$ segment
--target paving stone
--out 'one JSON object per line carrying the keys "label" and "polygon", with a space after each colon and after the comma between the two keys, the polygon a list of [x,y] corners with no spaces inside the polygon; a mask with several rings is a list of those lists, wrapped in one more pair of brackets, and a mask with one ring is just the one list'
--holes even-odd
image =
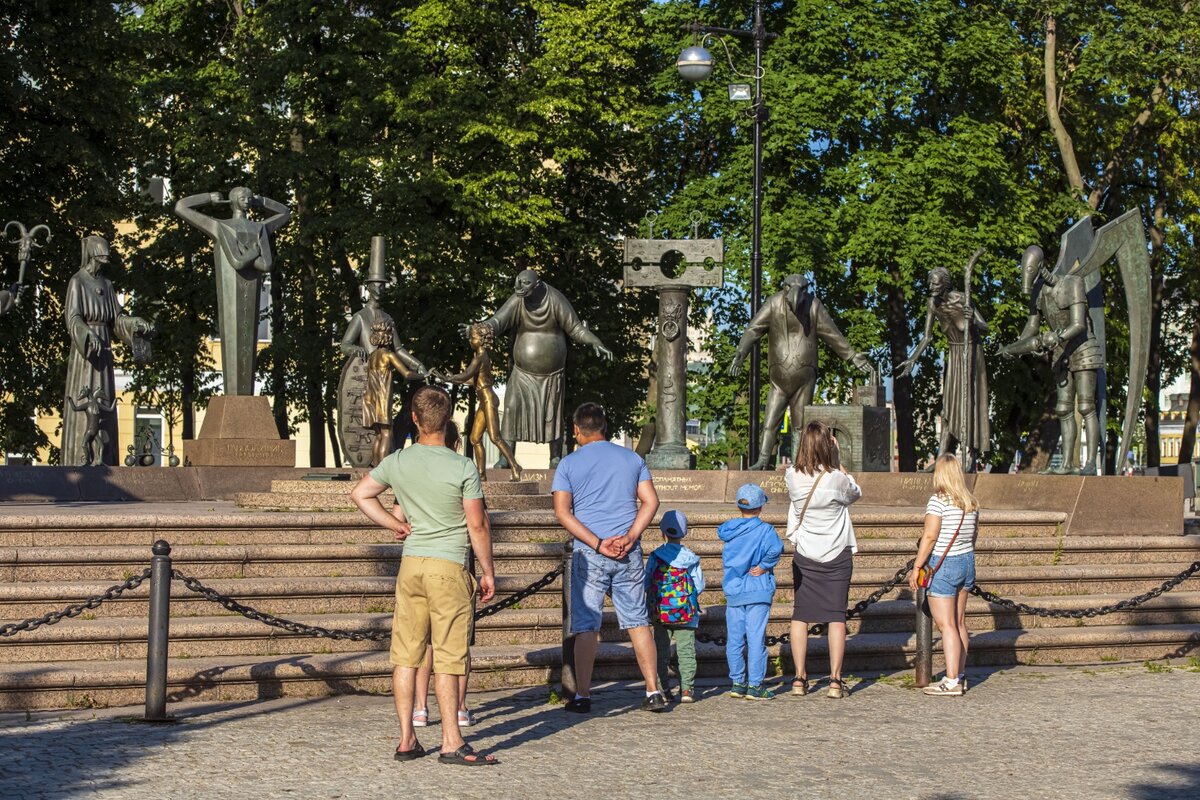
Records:
{"label": "paving stone", "polygon": [[[905,674],[857,677],[850,697],[835,703],[821,694],[756,703],[728,699],[714,682],[703,686],[700,702],[655,715],[636,711],[641,687],[622,683],[598,688],[592,716],[576,716],[548,703],[548,687],[472,695],[477,726],[467,731],[469,741],[503,760],[499,767],[470,770],[445,767],[432,758],[401,764],[391,760],[397,728],[388,697],[352,697],[174,705],[180,721],[169,726],[132,723],[140,708],[0,715],[0,796],[33,800],[88,797],[116,800],[152,797],[205,800],[229,798],[374,798],[394,796],[453,798],[549,798],[738,797],[753,800],[842,797],[937,798],[1192,798],[1200,796],[1200,770],[1194,756],[1200,737],[1186,712],[1200,701],[1200,673],[1184,664],[1167,673],[1138,668],[973,670],[971,689],[964,698],[926,698],[910,687]],[[434,726],[418,733],[426,747],[436,746],[439,731]]]}

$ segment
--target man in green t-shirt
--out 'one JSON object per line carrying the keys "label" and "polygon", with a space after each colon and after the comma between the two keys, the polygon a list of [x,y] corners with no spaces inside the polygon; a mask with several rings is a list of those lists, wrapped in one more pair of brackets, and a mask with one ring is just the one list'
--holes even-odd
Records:
{"label": "man in green t-shirt", "polygon": [[[395,759],[406,762],[427,754],[416,738],[412,720],[416,672],[425,659],[427,646],[432,645],[434,655],[435,691],[441,713],[442,737],[440,761],[473,766],[499,763],[494,757],[475,753],[463,740],[458,725],[458,677],[466,673],[476,582],[465,566],[468,545],[472,548],[482,573],[477,583],[484,603],[495,593],[491,541],[479,475],[473,463],[444,446],[444,428],[453,408],[448,394],[440,388],[426,385],[414,393],[412,417],[420,433],[420,443],[388,456],[356,485],[351,495],[355,503],[375,524],[393,531],[405,545],[397,581],[390,658],[393,669],[393,691],[402,734]],[[390,513],[378,499],[389,487],[394,492],[399,513]]]}

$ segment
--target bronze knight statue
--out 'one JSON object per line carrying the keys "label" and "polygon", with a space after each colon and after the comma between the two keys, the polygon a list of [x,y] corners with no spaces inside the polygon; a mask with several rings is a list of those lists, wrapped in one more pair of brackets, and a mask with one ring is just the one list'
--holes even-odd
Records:
{"label": "bronze knight statue", "polygon": [[810,289],[808,280],[803,275],[788,275],[783,282],[783,289],[766,300],[753,318],[739,342],[736,356],[729,370],[731,377],[740,375],[744,361],[761,336],[767,335],[769,340],[768,366],[771,387],[768,396],[759,458],[749,469],[768,469],[785,409],[790,408],[792,424],[797,427],[803,424],[805,408],[812,402],[817,379],[817,344],[820,339],[839,357],[852,363],[865,372],[871,372],[873,367],[867,355],[855,350],[841,332],[821,302]]}
{"label": "bronze knight statue", "polygon": [[[1040,354],[1049,357],[1057,391],[1056,413],[1060,424],[1062,464],[1054,473],[1094,475],[1097,471],[1106,414],[1100,391],[1105,382],[1104,300],[1099,284],[1099,268],[1116,256],[1126,294],[1130,335],[1130,366],[1125,421],[1119,454],[1127,451],[1137,417],[1149,356],[1150,270],[1146,242],[1138,210],[1134,210],[1093,232],[1091,219],[1086,217],[1065,233],[1055,267],[1048,270],[1041,247],[1027,247],[1021,263],[1024,290],[1030,295],[1031,313],[1019,339],[1000,350],[1001,355]],[[1082,418],[1087,445],[1083,464],[1079,464],[1080,442],[1075,413]]]}

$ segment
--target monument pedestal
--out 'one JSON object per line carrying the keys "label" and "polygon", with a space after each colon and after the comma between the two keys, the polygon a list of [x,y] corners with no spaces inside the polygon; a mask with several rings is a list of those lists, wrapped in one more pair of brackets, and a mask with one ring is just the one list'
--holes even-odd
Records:
{"label": "monument pedestal", "polygon": [[645,460],[649,468],[657,470],[688,470],[695,469],[696,459],[686,445],[680,444],[664,444],[660,446],[656,444],[654,448],[647,455]]}
{"label": "monument pedestal", "polygon": [[280,439],[268,400],[263,396],[224,395],[214,397],[210,400],[198,438],[183,441],[184,464],[190,466],[250,466],[295,467],[295,440]]}
{"label": "monument pedestal", "polygon": [[891,435],[890,410],[884,406],[866,405],[811,405],[806,408],[804,423],[819,421],[832,428],[840,446],[842,464],[852,472],[890,472],[892,444]]}

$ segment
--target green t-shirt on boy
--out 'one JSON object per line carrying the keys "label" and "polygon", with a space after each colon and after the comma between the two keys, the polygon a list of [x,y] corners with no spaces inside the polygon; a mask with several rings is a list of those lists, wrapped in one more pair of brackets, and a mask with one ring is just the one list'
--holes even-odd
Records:
{"label": "green t-shirt on boy", "polygon": [[391,488],[412,526],[412,532],[404,541],[404,555],[445,559],[460,564],[465,562],[470,543],[463,505],[463,499],[481,499],[483,495],[478,471],[471,461],[441,445],[424,445],[417,443],[389,455],[370,473],[373,479]]}

